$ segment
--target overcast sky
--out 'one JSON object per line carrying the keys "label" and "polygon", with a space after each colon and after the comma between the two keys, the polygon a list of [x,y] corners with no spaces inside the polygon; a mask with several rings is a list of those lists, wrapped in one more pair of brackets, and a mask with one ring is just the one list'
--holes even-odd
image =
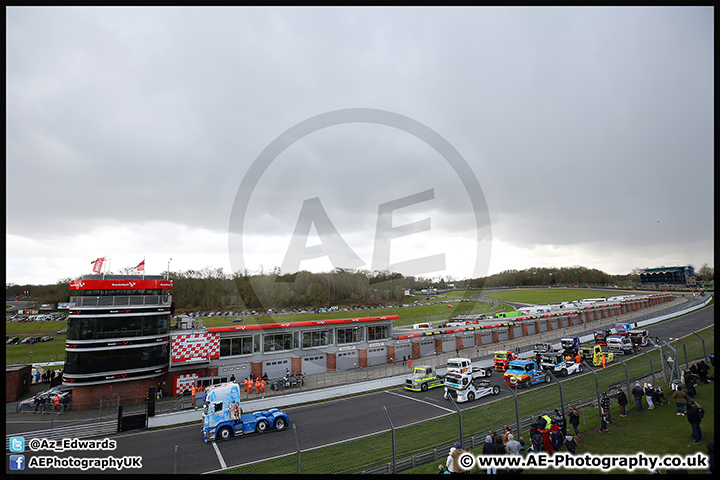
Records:
{"label": "overcast sky", "polygon": [[6,7],[6,282],[21,284],[46,284],[91,273],[93,259],[106,256],[113,272],[146,261],[146,274],[220,267],[226,273],[242,269],[327,271],[335,267],[398,270],[405,274],[461,279],[515,268],[584,266],[619,275],[641,267],[714,264],[714,12],[712,7],[672,8],[37,8]]}

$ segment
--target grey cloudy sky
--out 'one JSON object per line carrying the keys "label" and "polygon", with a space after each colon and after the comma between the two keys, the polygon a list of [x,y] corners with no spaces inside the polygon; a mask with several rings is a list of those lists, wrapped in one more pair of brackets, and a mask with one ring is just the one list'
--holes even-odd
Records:
{"label": "grey cloudy sky", "polygon": [[[111,271],[134,266],[145,258],[148,275],[174,271],[205,268],[267,270],[284,264],[321,272],[339,266],[369,269],[415,263],[413,274],[462,278],[531,267],[580,265],[620,275],[638,267],[714,263],[714,8],[650,8],[6,8],[6,282],[43,284],[92,272],[90,262],[107,255]],[[377,112],[362,120],[314,125],[315,116],[359,110]],[[309,127],[261,163],[266,149],[309,121]],[[305,250],[291,251],[292,234],[304,222],[313,225],[309,234],[295,238]],[[448,153],[457,152],[468,171],[455,169]],[[391,215],[388,223],[377,222],[381,211]],[[383,114],[402,121],[384,125]],[[440,264],[415,260],[441,257]]]}

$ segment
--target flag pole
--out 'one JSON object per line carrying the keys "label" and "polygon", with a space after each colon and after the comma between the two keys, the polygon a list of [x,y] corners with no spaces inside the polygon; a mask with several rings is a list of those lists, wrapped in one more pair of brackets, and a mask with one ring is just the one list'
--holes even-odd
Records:
{"label": "flag pole", "polygon": [[142,264],[143,264],[143,281],[145,278],[145,270],[146,272],[145,264],[145,256],[144,256]]}

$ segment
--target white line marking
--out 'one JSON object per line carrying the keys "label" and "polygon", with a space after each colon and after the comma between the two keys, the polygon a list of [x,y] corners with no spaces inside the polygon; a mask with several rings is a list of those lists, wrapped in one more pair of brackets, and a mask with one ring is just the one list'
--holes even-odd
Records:
{"label": "white line marking", "polygon": [[228,467],[227,466],[222,456],[218,446],[217,447],[217,443],[213,442],[212,444],[214,449],[216,453],[222,469],[226,469]]}
{"label": "white line marking", "polygon": [[442,409],[451,413],[457,413],[457,411],[443,407],[433,403],[425,401],[415,398],[387,390],[386,389],[386,393],[387,393],[399,396],[405,398],[413,400],[418,402],[423,403]]}

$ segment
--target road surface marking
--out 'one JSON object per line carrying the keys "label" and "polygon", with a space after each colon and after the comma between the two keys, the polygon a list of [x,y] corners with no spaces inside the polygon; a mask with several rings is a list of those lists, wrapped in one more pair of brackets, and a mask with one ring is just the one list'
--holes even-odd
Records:
{"label": "road surface marking", "polygon": [[405,398],[413,400],[418,402],[427,404],[447,411],[451,413],[457,413],[457,411],[440,406],[434,403],[429,402],[414,398],[410,396],[402,395],[398,393],[387,390],[386,393],[387,393],[399,396]]}
{"label": "road surface marking", "polygon": [[216,442],[213,442],[212,444],[216,453],[222,469],[226,469],[228,467],[227,466],[218,447]]}

